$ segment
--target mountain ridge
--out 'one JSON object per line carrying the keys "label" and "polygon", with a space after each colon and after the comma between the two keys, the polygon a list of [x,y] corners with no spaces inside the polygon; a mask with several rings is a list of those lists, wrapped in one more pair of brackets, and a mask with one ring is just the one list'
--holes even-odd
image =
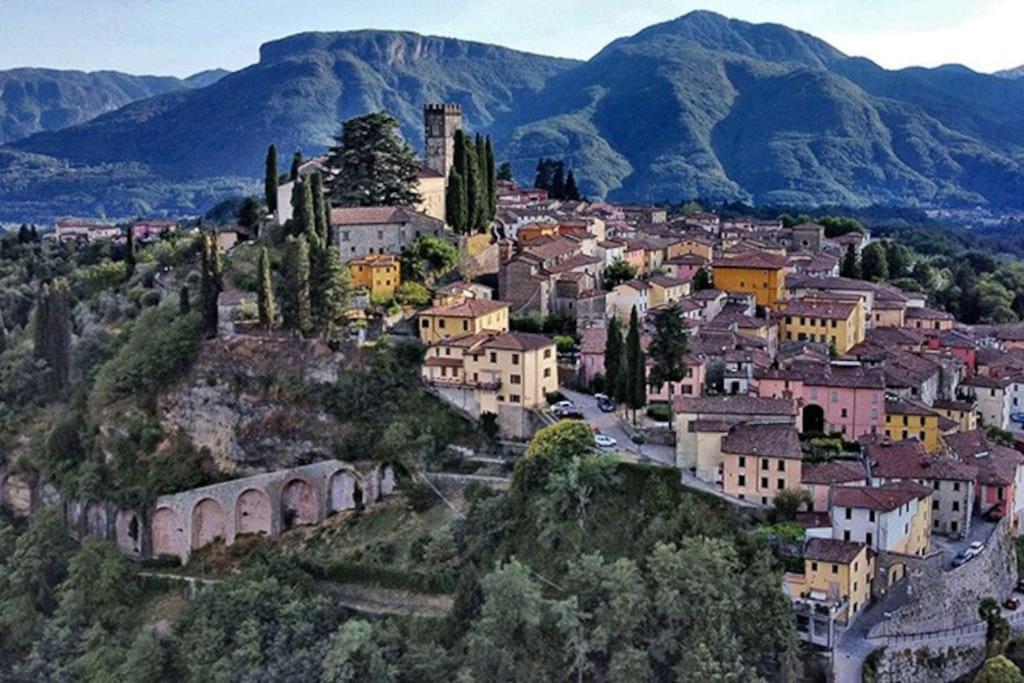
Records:
{"label": "mountain ridge", "polygon": [[[865,58],[849,56],[812,35],[777,24],[753,24],[707,12],[694,12],[614,40],[586,62],[548,57],[483,43],[400,31],[373,30],[299,33],[263,44],[259,61],[203,88],[160,94],[72,127],[19,140],[7,148],[9,161],[22,153],[53,156],[73,168],[96,168],[111,164],[134,164],[166,182],[259,178],[266,145],[274,141],[283,155],[298,147],[308,155],[324,149],[344,118],[386,108],[398,118],[403,135],[418,149],[422,143],[421,105],[434,100],[461,103],[467,128],[493,135],[499,158],[511,160],[518,177],[528,181],[538,157],[565,157],[589,195],[629,201],[675,201],[696,197],[764,203],[1024,206],[1024,83],[955,66],[887,70]],[[175,206],[159,198],[155,206]]]}

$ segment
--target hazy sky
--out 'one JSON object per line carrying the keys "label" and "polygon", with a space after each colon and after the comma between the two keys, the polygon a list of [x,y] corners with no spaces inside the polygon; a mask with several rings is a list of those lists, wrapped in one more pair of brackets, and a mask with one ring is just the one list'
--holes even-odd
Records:
{"label": "hazy sky", "polygon": [[984,72],[1024,64],[1024,43],[1018,35],[1024,24],[1024,0],[505,0],[167,0],[0,0],[0,69],[18,66],[122,70],[126,72],[185,75],[211,67],[240,68],[257,61],[259,43],[306,30],[400,29],[483,41],[550,55],[588,58],[611,40],[695,9],[713,10],[735,18],[758,22],[774,21],[818,35],[849,54],[864,55],[889,68],[958,62]]}

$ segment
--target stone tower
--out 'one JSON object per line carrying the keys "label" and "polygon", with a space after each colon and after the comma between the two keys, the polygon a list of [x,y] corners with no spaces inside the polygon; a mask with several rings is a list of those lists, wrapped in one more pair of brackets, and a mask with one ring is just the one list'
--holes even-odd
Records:
{"label": "stone tower", "polygon": [[461,106],[457,104],[425,104],[424,109],[425,143],[426,166],[442,175],[446,181],[454,160],[454,139],[455,131],[462,128]]}

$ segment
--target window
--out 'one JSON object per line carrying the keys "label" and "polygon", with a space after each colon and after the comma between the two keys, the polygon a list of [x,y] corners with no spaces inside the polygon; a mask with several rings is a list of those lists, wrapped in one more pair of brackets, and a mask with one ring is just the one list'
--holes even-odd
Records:
{"label": "window", "polygon": [[378,240],[383,240],[384,238],[384,234],[383,230],[378,230]]}
{"label": "window", "polygon": [[766,458],[762,458],[761,463],[761,467],[764,471],[765,470],[769,469],[769,460]]}
{"label": "window", "polygon": [[463,330],[466,331],[469,329],[469,324],[467,320],[463,320],[462,326],[463,324]]}
{"label": "window", "polygon": [[939,501],[937,500],[933,500],[932,503],[932,510],[938,510],[939,508]]}
{"label": "window", "polygon": [[873,510],[869,510],[869,516],[868,514],[869,522],[874,522],[875,520],[875,511]]}
{"label": "window", "polygon": [[847,418],[848,416],[848,409],[846,408],[842,408],[841,411],[841,417],[843,418]]}
{"label": "window", "polygon": [[960,483],[958,482],[954,482],[953,487],[953,491],[957,492],[960,491]]}
{"label": "window", "polygon": [[940,482],[937,480],[936,479],[933,483],[933,489],[936,490],[940,490]]}
{"label": "window", "polygon": [[780,459],[777,463],[777,469],[780,473],[785,471],[785,461]]}
{"label": "window", "polygon": [[543,377],[546,378],[550,378],[551,374],[551,368],[545,368],[543,372]]}
{"label": "window", "polygon": [[519,363],[519,354],[513,353],[512,356],[512,364],[514,365],[518,365]]}
{"label": "window", "polygon": [[925,441],[926,437],[926,432],[924,431],[920,431],[919,434],[919,439],[923,442]]}
{"label": "window", "polygon": [[741,487],[746,486],[746,476],[742,474],[739,474],[737,480],[737,484]]}
{"label": "window", "polygon": [[834,403],[838,402],[838,392],[832,390],[831,395],[831,402]]}
{"label": "window", "polygon": [[509,396],[511,404],[512,403],[516,403],[517,404],[521,402],[521,398],[518,394],[514,394]]}
{"label": "window", "polygon": [[849,530],[844,530],[843,535],[843,540],[849,542],[851,538]]}
{"label": "window", "polygon": [[442,318],[438,320],[438,327],[442,329],[446,327],[446,319]]}
{"label": "window", "polygon": [[817,563],[818,562],[812,562],[811,565],[811,570],[813,571],[817,571],[818,568]]}
{"label": "window", "polygon": [[767,477],[761,477],[760,484],[761,482],[761,488],[766,490],[769,486]]}
{"label": "window", "polygon": [[954,512],[958,512],[960,508],[960,504],[959,501],[953,501],[952,504],[952,511]]}
{"label": "window", "polygon": [[424,318],[421,322],[421,328],[425,329],[429,328],[429,320]]}
{"label": "window", "polygon": [[833,574],[837,574],[838,572],[838,565],[833,563],[831,565],[831,573]]}
{"label": "window", "polygon": [[551,356],[551,350],[552,349],[548,348],[544,350],[544,354],[543,355],[544,359],[549,359]]}
{"label": "window", "polygon": [[951,531],[955,533],[956,532],[958,531],[958,522],[956,521],[952,521],[950,525],[951,529]]}
{"label": "window", "polygon": [[738,467],[743,468],[746,466],[746,460],[744,456],[739,456],[738,459]]}
{"label": "window", "polygon": [[495,352],[490,352],[489,356],[491,364],[492,363],[497,363],[497,353]]}
{"label": "window", "polygon": [[510,376],[510,384],[516,385],[521,384],[521,376],[517,374],[513,374],[511,375]]}
{"label": "window", "polygon": [[852,519],[852,509],[850,508],[846,508],[844,509],[845,515],[845,519],[849,520]]}
{"label": "window", "polygon": [[871,532],[867,532],[865,535],[865,541],[866,545],[870,546],[872,545],[873,537]]}
{"label": "window", "polygon": [[781,491],[781,490],[785,489],[785,479],[781,478],[777,478],[777,486],[776,488]]}

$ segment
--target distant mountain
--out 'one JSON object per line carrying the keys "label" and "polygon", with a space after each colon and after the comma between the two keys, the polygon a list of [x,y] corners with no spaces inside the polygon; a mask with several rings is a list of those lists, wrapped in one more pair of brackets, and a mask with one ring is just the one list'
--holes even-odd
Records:
{"label": "distant mountain", "polygon": [[[132,206],[173,211],[203,208],[214,187],[257,187],[267,143],[276,142],[283,156],[296,147],[311,155],[325,149],[343,119],[383,107],[396,114],[406,138],[419,148],[422,137],[421,109],[424,102],[453,101],[462,104],[468,128],[493,134],[499,158],[511,160],[519,178],[529,181],[538,156],[564,157],[575,168],[585,193],[619,200],[672,201],[695,197],[804,205],[825,204],[983,205],[1024,207],[1024,81],[980,74],[960,65],[888,71],[866,59],[850,57],[809,34],[772,24],[755,25],[706,12],[695,12],[615,41],[585,63],[545,57],[478,43],[388,31],[301,34],[263,45],[258,63],[197,90],[178,90],[137,102],[82,124],[16,141],[0,158],[0,204],[43,211],[53,197],[110,211],[125,194],[134,196]],[[102,179],[116,167],[116,192]]]}
{"label": "distant mountain", "polygon": [[993,73],[994,76],[1002,78],[1015,79],[1024,77],[1024,65],[998,71]]}
{"label": "distant mountain", "polygon": [[112,71],[87,72],[30,68],[20,68],[0,72],[0,143],[16,140],[41,131],[51,131],[82,123],[136,101],[162,94],[189,88],[199,88],[213,83],[228,72],[221,70],[206,71],[184,79],[156,76],[138,76]]}

